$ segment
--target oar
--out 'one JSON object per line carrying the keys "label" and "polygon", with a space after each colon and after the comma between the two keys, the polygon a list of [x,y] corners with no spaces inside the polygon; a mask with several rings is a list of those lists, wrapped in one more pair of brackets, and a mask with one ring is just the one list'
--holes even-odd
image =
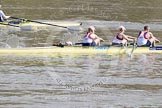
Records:
{"label": "oar", "polygon": [[2,22],[1,24],[0,22],[1,25],[5,25],[15,27],[19,27],[21,26],[14,25],[7,23],[9,24],[6,24]]}
{"label": "oar", "polygon": [[[64,26],[57,25],[43,22],[33,20],[25,19],[24,18],[25,21],[37,23],[42,24],[53,26],[57,27],[66,28],[70,30],[72,30],[76,31],[78,30],[74,29]],[[23,18],[12,17],[12,16],[9,18],[16,19],[21,19]],[[82,25],[82,23],[79,24]]]}
{"label": "oar", "polygon": [[134,41],[132,49],[130,53],[129,54],[130,57],[132,57],[132,55],[136,47],[137,47],[136,42],[137,41]]}

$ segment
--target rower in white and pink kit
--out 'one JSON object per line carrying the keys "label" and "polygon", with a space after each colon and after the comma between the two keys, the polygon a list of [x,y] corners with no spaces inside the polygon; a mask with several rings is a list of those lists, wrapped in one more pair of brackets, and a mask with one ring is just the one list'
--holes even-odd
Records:
{"label": "rower in white and pink kit", "polygon": [[2,6],[0,4],[0,22],[4,22],[5,21],[9,18],[10,18],[10,16],[6,16],[2,10],[1,9]]}
{"label": "rower in white and pink kit", "polygon": [[137,40],[137,45],[140,46],[144,46],[151,47],[155,46],[155,42],[158,41],[156,42],[160,42],[157,38],[153,36],[153,35],[150,31],[150,27],[148,26],[144,26],[144,30],[139,32],[139,34]]}
{"label": "rower in white and pink kit", "polygon": [[120,32],[118,33],[117,34],[114,38],[112,42],[112,45],[116,45],[120,46],[125,45],[127,46],[128,41],[132,42],[136,41],[136,38],[131,36],[127,35],[124,34],[126,29],[125,28],[124,26],[120,26],[119,29]]}
{"label": "rower in white and pink kit", "polygon": [[84,38],[83,42],[83,46],[100,46],[100,41],[105,41],[103,39],[99,37],[95,34],[95,30],[96,30],[94,26],[90,26],[88,29],[88,31],[85,37]]}

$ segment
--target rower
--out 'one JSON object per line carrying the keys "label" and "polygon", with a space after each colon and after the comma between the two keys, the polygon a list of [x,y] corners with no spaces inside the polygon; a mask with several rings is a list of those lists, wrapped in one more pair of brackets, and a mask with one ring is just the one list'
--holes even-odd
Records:
{"label": "rower", "polygon": [[112,45],[115,46],[124,46],[122,45],[127,46],[128,41],[133,42],[137,41],[136,40],[136,38],[128,35],[126,35],[123,33],[127,30],[126,29],[124,26],[120,26],[119,29],[119,33],[117,33],[117,34],[114,38],[112,42]]}
{"label": "rower", "polygon": [[[10,18],[10,16],[6,16],[2,10],[0,10],[0,22],[4,22],[5,21],[9,18]],[[2,7],[0,4],[0,9]]]}
{"label": "rower", "polygon": [[144,30],[139,32],[139,34],[137,40],[137,45],[140,46],[152,47],[156,46],[155,45],[156,40],[158,42],[160,42],[157,38],[153,36],[154,35],[150,32],[150,28],[147,24],[145,27],[144,25]]}
{"label": "rower", "polygon": [[95,34],[95,30],[96,30],[94,26],[90,26],[88,29],[88,31],[85,37],[84,38],[83,42],[83,46],[100,46],[101,42],[101,41],[105,41],[103,39],[99,37]]}

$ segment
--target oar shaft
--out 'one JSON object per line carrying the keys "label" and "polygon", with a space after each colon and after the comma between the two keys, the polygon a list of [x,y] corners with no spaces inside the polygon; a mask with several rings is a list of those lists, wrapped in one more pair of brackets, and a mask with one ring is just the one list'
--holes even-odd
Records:
{"label": "oar shaft", "polygon": [[37,23],[42,24],[53,26],[65,28],[66,28],[68,27],[62,26],[61,26],[53,24],[41,22],[32,20],[26,20],[28,21]]}
{"label": "oar shaft", "polygon": [[[68,27],[64,26],[61,26],[53,24],[42,22],[33,20],[25,19],[26,21],[33,22],[37,23],[42,24],[53,26],[65,28],[69,28]],[[10,16],[12,17],[9,18],[16,19],[21,19],[19,18]]]}
{"label": "oar shaft", "polygon": [[[43,22],[32,20],[21,18],[19,18],[11,16],[10,18],[15,19],[21,19],[25,21],[33,22],[41,24],[49,25],[52,26],[65,28],[72,31],[80,31],[80,27],[79,29],[75,29],[70,27],[63,26],[52,24]],[[82,25],[82,23],[79,24]]]}
{"label": "oar shaft", "polygon": [[134,51],[137,46],[136,43],[136,41],[134,41],[132,49],[129,55],[131,58],[132,56]]}

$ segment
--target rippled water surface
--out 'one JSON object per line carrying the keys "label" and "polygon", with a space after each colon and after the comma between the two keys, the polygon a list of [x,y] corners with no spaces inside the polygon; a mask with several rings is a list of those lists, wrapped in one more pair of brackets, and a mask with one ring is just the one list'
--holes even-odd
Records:
{"label": "rippled water surface", "polygon": [[158,55],[134,55],[134,59],[130,59],[127,55],[119,56],[110,56],[102,55],[90,56],[86,55],[78,57],[64,56],[57,56],[53,58],[47,57],[25,57],[23,56],[19,57],[10,55],[8,56],[2,56],[1,59],[0,84],[1,88],[0,92],[1,106],[4,107],[70,107],[111,107],[140,107],[144,106],[151,107],[161,107],[162,92],[161,77],[161,67],[159,66],[162,58]]}
{"label": "rippled water surface", "polygon": [[[129,57],[128,54],[112,56],[103,54],[89,55],[64,55],[56,54],[55,56],[51,57],[45,54],[41,56],[24,56],[20,56],[10,55],[0,55],[0,107],[5,108],[16,108],[20,107],[27,108],[59,108],[158,108],[162,107],[162,71],[161,73],[162,58],[161,54],[134,54],[133,57]],[[114,0],[81,0],[83,1],[75,0],[1,0],[0,3],[6,14],[13,16],[42,21],[42,20],[51,21],[66,21],[83,22],[81,27],[83,31],[79,32],[55,27],[51,30],[47,29],[28,31],[22,31],[17,28],[12,27],[0,29],[0,46],[5,48],[16,47],[22,47],[49,46],[53,44],[53,42],[64,42],[69,40],[73,42],[80,42],[85,34],[88,26],[93,25],[97,27],[97,34],[106,40],[103,44],[109,44],[114,36],[117,32],[116,28],[120,25],[124,25],[127,29],[127,34],[137,36],[139,31],[142,30],[144,25],[149,24],[154,35],[158,37],[162,42],[162,32],[161,19],[162,1],[160,0]]]}

